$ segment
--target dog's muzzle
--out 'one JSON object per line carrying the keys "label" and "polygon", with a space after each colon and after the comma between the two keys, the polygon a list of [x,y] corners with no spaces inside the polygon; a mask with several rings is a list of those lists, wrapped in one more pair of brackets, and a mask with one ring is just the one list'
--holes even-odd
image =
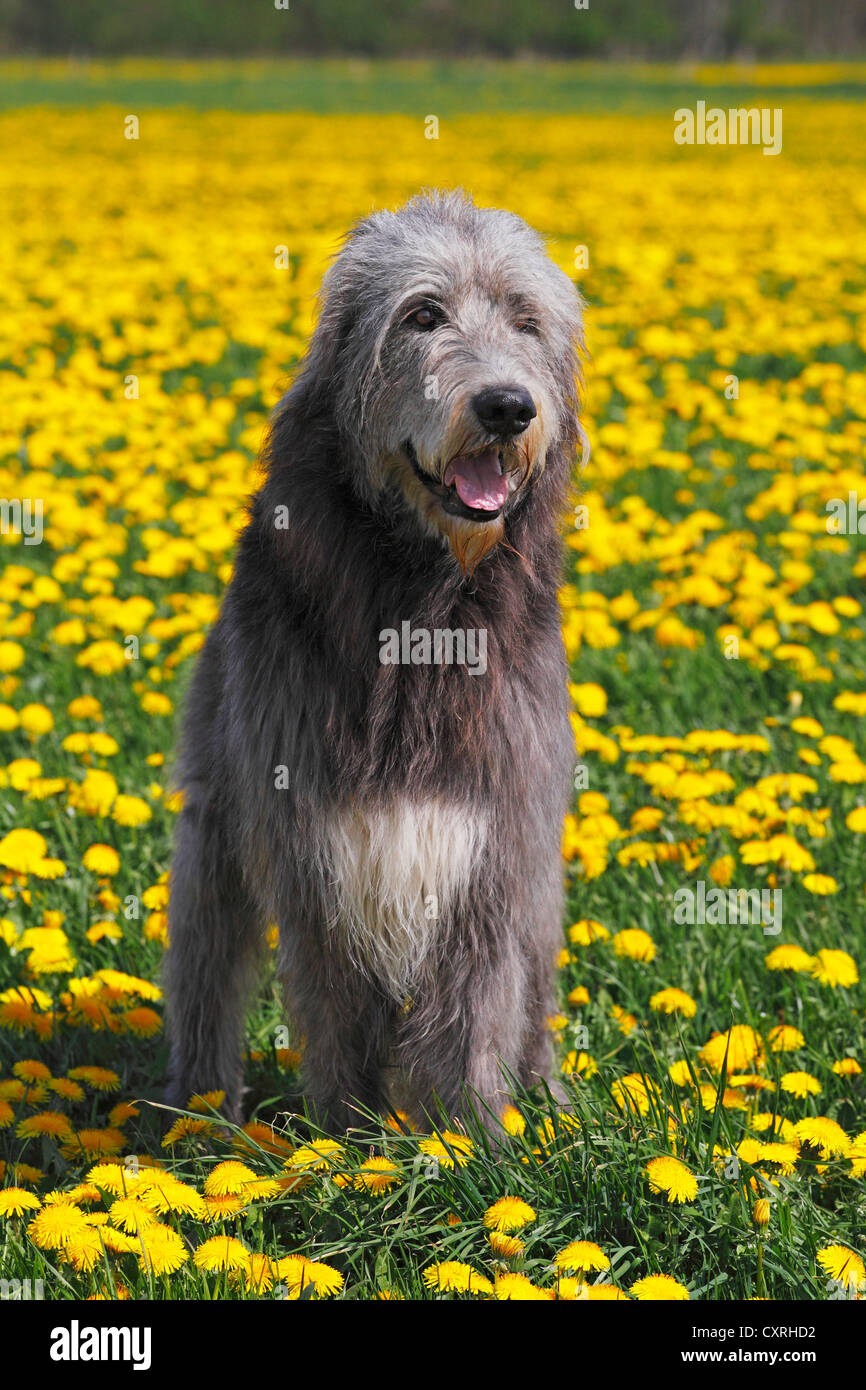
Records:
{"label": "dog's muzzle", "polygon": [[414,446],[407,440],[404,448],[413,471],[422,484],[434,495],[444,511],[451,515],[481,523],[493,521],[500,516],[509,495],[508,477],[503,468],[502,449],[494,444],[473,454],[459,455],[449,461],[443,472],[441,481],[429,474],[420,466]]}

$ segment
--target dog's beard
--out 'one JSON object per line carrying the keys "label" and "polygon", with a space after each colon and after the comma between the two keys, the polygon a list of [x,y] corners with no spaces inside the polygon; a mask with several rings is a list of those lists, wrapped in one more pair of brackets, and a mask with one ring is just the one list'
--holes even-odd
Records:
{"label": "dog's beard", "polygon": [[505,537],[506,510],[512,498],[529,485],[532,474],[544,466],[536,463],[532,447],[538,438],[535,430],[514,439],[500,442],[474,433],[451,438],[443,450],[444,462],[428,462],[411,439],[387,458],[384,472],[399,488],[411,509],[423,519],[427,530],[444,537],[463,574],[470,574]]}
{"label": "dog's beard", "polygon": [[442,531],[460,568],[464,575],[470,575],[486,556],[504,539],[505,531],[504,517],[500,514],[495,520],[482,524],[468,522],[460,518],[451,518],[446,515]]}

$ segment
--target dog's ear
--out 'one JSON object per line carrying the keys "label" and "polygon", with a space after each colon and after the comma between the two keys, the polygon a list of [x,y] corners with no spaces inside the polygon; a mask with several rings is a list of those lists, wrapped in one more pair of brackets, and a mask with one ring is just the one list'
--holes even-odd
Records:
{"label": "dog's ear", "polygon": [[576,285],[557,266],[554,271],[559,287],[555,302],[557,324],[562,350],[557,356],[554,368],[558,381],[561,418],[560,431],[563,441],[569,445],[576,445],[580,452],[580,467],[584,467],[589,455],[589,441],[580,419],[584,384],[584,367],[587,357],[584,329],[585,302]]}
{"label": "dog's ear", "polygon": [[304,364],[304,375],[311,373],[325,379],[332,376],[341,349],[350,334],[356,318],[356,311],[347,292],[347,279],[339,259],[330,266],[323,279],[319,293],[317,319]]}
{"label": "dog's ear", "polygon": [[338,259],[327,271],[320,290],[317,321],[298,375],[285,402],[285,408],[315,416],[331,413],[342,373],[341,369],[358,317],[358,308],[348,293],[347,279]]}

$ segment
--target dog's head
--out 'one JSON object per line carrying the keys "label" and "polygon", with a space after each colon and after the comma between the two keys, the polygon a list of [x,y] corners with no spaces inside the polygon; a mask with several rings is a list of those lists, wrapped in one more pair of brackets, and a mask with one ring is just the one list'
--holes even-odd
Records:
{"label": "dog's head", "polygon": [[351,481],[372,505],[395,490],[420,523],[446,540],[464,571],[472,569],[504,535],[509,513],[538,478],[557,447],[572,450],[578,436],[576,382],[581,334],[581,300],[570,280],[552,263],[539,236],[514,213],[477,207],[461,193],[419,195],[397,212],[377,213],[355,227],[324,280],[321,313],[305,371],[306,380],[324,381],[353,468]]}

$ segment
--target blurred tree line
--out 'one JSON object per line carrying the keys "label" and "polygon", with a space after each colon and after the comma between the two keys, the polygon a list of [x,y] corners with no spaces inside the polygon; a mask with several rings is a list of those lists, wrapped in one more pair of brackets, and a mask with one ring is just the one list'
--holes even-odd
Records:
{"label": "blurred tree line", "polygon": [[537,55],[568,57],[725,58],[842,57],[866,50],[866,5],[860,0],[365,0],[165,0],[0,0],[0,46],[6,52],[105,56],[131,54],[223,55],[254,54],[272,56],[300,54],[392,56]]}

